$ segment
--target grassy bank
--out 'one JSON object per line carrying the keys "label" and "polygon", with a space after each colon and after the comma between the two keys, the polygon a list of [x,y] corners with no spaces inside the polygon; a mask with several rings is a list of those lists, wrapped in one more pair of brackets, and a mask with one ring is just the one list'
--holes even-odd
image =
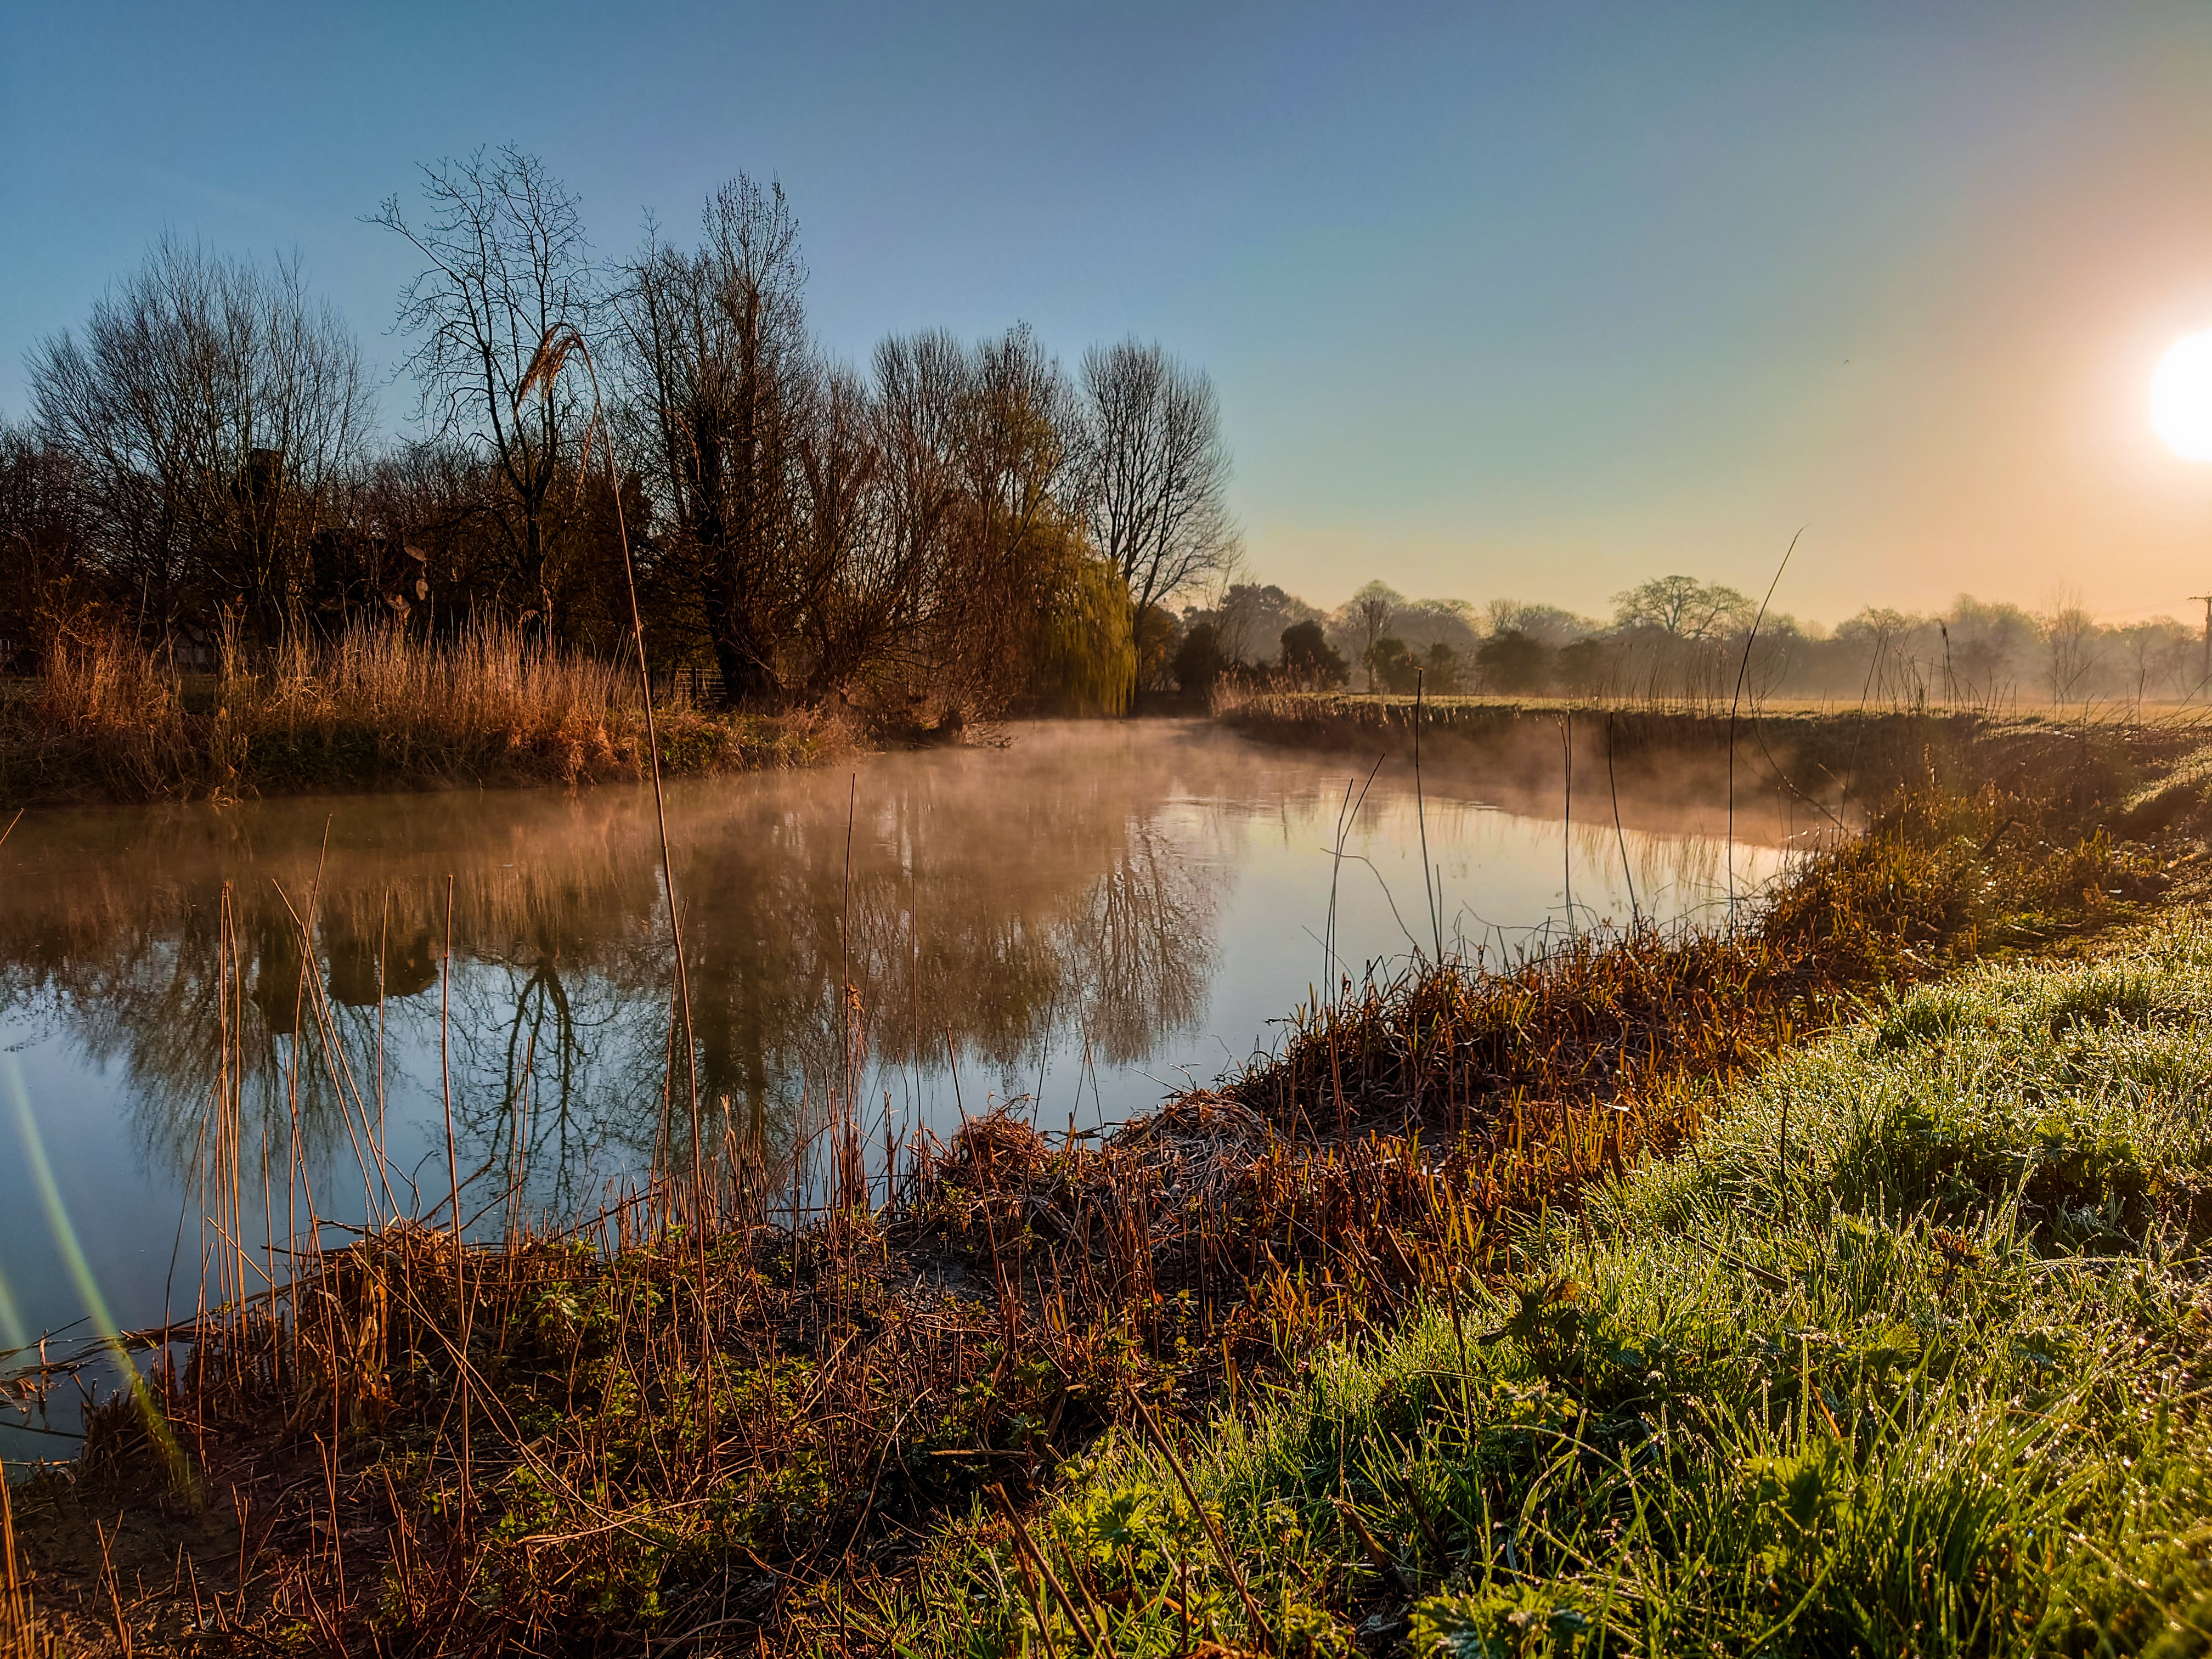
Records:
{"label": "grassy bank", "polygon": [[[2173,933],[2124,996],[2083,968],[2021,966],[1950,986],[1987,955],[2082,949],[2143,919],[2199,862],[2197,771],[2157,772],[2125,745],[1964,792],[1923,782],[1728,931],[1591,940],[1505,974],[1439,969],[1306,1012],[1278,1060],[1091,1143],[1051,1139],[1002,1115],[902,1150],[890,1189],[864,1173],[854,1110],[822,1142],[827,1207],[792,1217],[793,1165],[736,1124],[672,1109],[669,1141],[705,1153],[606,1217],[462,1249],[431,1217],[307,1254],[273,1299],[240,1258],[158,1392],[96,1413],[79,1467],[33,1483],[17,1509],[45,1618],[96,1640],[104,1625],[206,1652],[1022,1651],[1375,1650],[1459,1619],[1470,1654],[1502,1619],[1506,1653],[1593,1637],[1627,1652],[1692,1614],[1722,1652],[1807,1644],[1864,1576],[1885,1488],[1867,1471],[1985,1468],[2027,1528],[1970,1528],[1934,1556],[1912,1541],[1890,1578],[1990,1636],[2029,1570],[2089,1583],[2045,1523],[2048,1464],[2074,1529],[2115,1555],[2111,1606],[2148,1627],[2166,1601],[2123,1602],[2150,1524],[2081,1470],[2091,1437],[2144,1410],[2181,1307],[2199,1158],[2189,1122],[2157,1117],[2164,1080],[2195,1082],[2208,951]],[[1852,1129],[1875,1079],[1951,1091],[1925,1130]],[[2158,1419],[2169,1472],[2197,1441],[2186,1380]],[[1999,1432],[2047,1428],[2025,1463],[1975,1462]],[[1991,1392],[2039,1352],[2057,1368],[2037,1394]],[[1869,1651],[1942,1650],[1926,1620],[1917,1638],[1868,1637]],[[1867,1000],[1903,992],[1887,1027],[1862,1028]],[[1182,1480],[1210,1495],[1221,1532],[1193,1511]]]}
{"label": "grassy bank", "polygon": [[2212,1296],[2212,921],[2197,912],[2148,930],[2088,964],[1987,966],[1917,990],[1722,1097],[1691,1152],[1601,1183],[1578,1211],[1521,1229],[1510,1274],[1468,1275],[1386,1336],[1329,1346],[1249,1409],[1217,1413],[1176,1452],[1126,1429],[1060,1479],[1021,1542],[980,1525],[903,1595],[840,1609],[886,1652],[1015,1651],[1042,1616],[1060,1652],[1186,1653],[1193,1632],[1274,1654],[1392,1646],[1447,1654],[2203,1653],[2212,1643],[2212,1424],[2203,1409]]}
{"label": "grassy bank", "polygon": [[[289,647],[260,665],[187,679],[156,654],[113,638],[57,647],[40,681],[0,689],[0,808],[74,801],[221,799],[292,793],[592,782],[640,779],[649,770],[647,724],[633,669],[537,652],[511,630],[487,627],[466,640],[434,647],[392,634],[354,634],[323,647]],[[814,763],[851,745],[842,727],[811,716],[722,715],[680,707],[659,713],[659,735],[664,773],[711,773]]]}

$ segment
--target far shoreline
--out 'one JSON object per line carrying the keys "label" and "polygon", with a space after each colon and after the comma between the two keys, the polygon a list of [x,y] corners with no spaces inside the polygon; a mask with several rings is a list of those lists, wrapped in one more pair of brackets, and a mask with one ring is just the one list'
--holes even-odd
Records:
{"label": "far shoreline", "polygon": [[[1569,777],[1577,805],[1587,793],[1721,784],[1734,755],[1733,791],[1777,787],[1820,810],[1874,798],[1933,774],[1998,769],[2019,775],[2080,744],[2092,727],[2170,758],[2197,744],[2198,722],[2186,708],[2069,714],[1942,708],[1893,708],[1782,704],[1737,708],[1677,701],[1366,696],[1341,692],[1268,692],[1204,704],[1179,692],[1143,695],[1126,715],[1060,716],[1046,712],[895,730],[873,728],[854,710],[714,711],[683,703],[655,708],[660,776],[671,780],[821,769],[868,756],[1017,742],[1024,728],[1065,718],[1110,727],[1196,723],[1267,747],[1415,760],[1437,775],[1474,772],[1517,800],[1558,797]],[[211,690],[185,691],[130,686],[57,719],[46,689],[23,683],[0,689],[0,811],[516,789],[578,789],[651,781],[642,709],[609,697],[589,708],[573,696],[538,720],[437,717],[441,710],[230,708]]]}

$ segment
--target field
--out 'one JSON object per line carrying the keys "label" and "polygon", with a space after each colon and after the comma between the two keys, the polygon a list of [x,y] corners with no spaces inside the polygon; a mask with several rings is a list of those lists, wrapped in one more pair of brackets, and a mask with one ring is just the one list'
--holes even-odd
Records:
{"label": "field", "polygon": [[2206,1619],[2202,1242],[2212,1216],[2203,1103],[2212,1077],[2212,930],[2200,912],[2207,768],[2172,729],[2006,726],[1885,740],[1896,775],[1855,775],[1865,832],[1813,859],[1736,927],[1590,939],[1503,973],[1436,966],[1304,1011],[1280,1058],[1089,1143],[1000,1114],[896,1151],[891,1179],[871,1178],[850,1110],[799,1162],[671,1080],[666,1174],[612,1211],[474,1243],[437,1212],[313,1243],[274,1288],[237,1244],[236,1121],[216,1102],[209,1134],[233,1161],[209,1200],[210,1286],[185,1359],[95,1412],[82,1458],[15,1490],[13,1641],[195,1652],[1328,1653],[1881,1653],[2198,1650]]}
{"label": "field", "polygon": [[1436,700],[1336,694],[1272,694],[1224,702],[1222,723],[1259,743],[1297,748],[1411,757],[1418,728],[1421,753],[1430,765],[1479,769],[1486,788],[1558,805],[1569,774],[1576,792],[1601,800],[1612,787],[1648,793],[1655,788],[1713,799],[1776,791],[1808,804],[1876,809],[1899,788],[1934,786],[1960,790],[2035,791],[2033,775],[2054,769],[2075,788],[2106,787],[2113,762],[2140,767],[2171,763],[2205,742],[2203,707],[2175,704],[2139,717],[2115,706],[2022,714],[1963,708],[1820,707],[1802,704],[1457,697]]}

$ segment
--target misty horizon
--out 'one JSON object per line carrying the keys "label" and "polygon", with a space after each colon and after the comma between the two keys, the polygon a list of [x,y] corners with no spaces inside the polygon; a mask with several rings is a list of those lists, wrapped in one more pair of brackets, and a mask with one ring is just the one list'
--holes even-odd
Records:
{"label": "misty horizon", "polygon": [[[1410,594],[1517,597],[1601,617],[1613,592],[1673,571],[1758,593],[1793,535],[1805,538],[1778,606],[1833,625],[1869,604],[1932,613],[1961,591],[2041,611],[2063,586],[2109,623],[2189,613],[2212,562],[2212,475],[2161,450],[2143,419],[2142,386],[2169,342],[2212,325],[2212,116],[2197,91],[2212,70],[2212,15],[2180,4],[2087,14],[2057,6],[1743,18],[1703,7],[1576,20],[1418,9],[1358,20],[1322,8],[1161,21],[1067,16],[1009,30],[978,11],[856,30],[797,17],[703,24],[683,43],[475,15],[429,54],[406,31],[292,18],[214,33],[154,10],[27,17],[5,67],[0,142],[41,165],[12,169],[1,188],[26,259],[0,275],[0,415],[29,411],[26,355],[66,328],[162,234],[261,262],[294,249],[362,340],[387,437],[405,429],[404,339],[389,331],[404,252],[363,221],[424,161],[513,142],[575,185],[598,255],[619,257],[653,215],[682,237],[714,183],[742,171],[789,188],[815,274],[811,310],[829,356],[857,364],[884,334],[935,325],[971,340],[1025,321],[1055,357],[1133,334],[1213,374],[1237,471],[1228,495],[1256,577],[1333,608],[1371,574]],[[548,122],[544,87],[654,88],[651,118],[623,122],[621,92]],[[96,62],[133,97],[86,100],[67,65]]]}

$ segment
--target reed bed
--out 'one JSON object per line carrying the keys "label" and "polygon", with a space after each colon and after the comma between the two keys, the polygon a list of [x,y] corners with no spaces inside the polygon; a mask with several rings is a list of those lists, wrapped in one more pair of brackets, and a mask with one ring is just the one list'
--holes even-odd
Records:
{"label": "reed bed", "polygon": [[[257,1252],[241,1240],[240,1158],[217,1103],[206,1305],[189,1324],[149,1340],[185,1358],[94,1415],[76,1472],[43,1476],[24,1497],[55,1540],[69,1515],[125,1512],[133,1550],[158,1552],[195,1517],[228,1516],[221,1546],[126,1599],[100,1571],[118,1646],[169,1640],[205,1653],[899,1652],[942,1650],[1108,1653],[1124,1613],[1151,1651],[1199,1652],[1201,1638],[1281,1654],[1356,1639],[1352,1601],[1306,1599],[1308,1638],[1238,1564],[1255,1546],[1188,1503],[1174,1581],[1123,1582],[1025,1519],[1102,1448],[1149,1443],[1174,1473],[1174,1440],[1214,1414],[1269,1411],[1357,1345],[1403,1328],[1455,1333],[1553,1258],[1551,1239],[1621,1179],[1689,1143],[1723,1088],[1891,991],[1997,950],[2043,947],[2127,920],[2166,888],[2182,821],[2160,847],[2115,843],[2106,825],[2103,757],[2043,770],[2031,791],[1923,785],[1892,800],[1863,836],[1813,859],[1735,927],[1588,939],[1503,971],[1437,966],[1307,1009],[1279,1057],[1089,1143],[999,1112],[872,1157],[857,1104],[841,1102],[812,1148],[783,1149],[671,1089],[665,1175],[599,1215],[471,1238],[458,1213],[398,1216],[343,1243],[307,1219]],[[1365,1551],[1402,1614],[1429,1580],[1398,1540]],[[972,1572],[997,1572],[984,1619],[962,1623],[932,1595],[978,1595]],[[1194,1608],[1212,1611],[1160,1649],[1162,1595]],[[100,1595],[71,1601],[72,1628],[100,1635]],[[365,1175],[374,1185],[381,1156],[358,1101]]]}
{"label": "reed bed", "polygon": [[[633,669],[540,646],[509,625],[483,623],[452,642],[427,643],[396,629],[357,629],[325,644],[297,638],[261,659],[227,647],[216,674],[184,676],[161,653],[112,635],[57,644],[42,681],[0,699],[0,802],[12,805],[74,799],[193,799],[301,792],[629,781],[647,775],[647,724]],[[848,744],[840,727],[814,716],[720,715],[683,707],[661,713],[659,735],[664,772],[714,772],[814,763]]]}
{"label": "reed bed", "polygon": [[58,1649],[56,1637],[40,1617],[18,1549],[14,1522],[13,1505],[7,1483],[0,1480],[0,1659],[54,1659]]}

